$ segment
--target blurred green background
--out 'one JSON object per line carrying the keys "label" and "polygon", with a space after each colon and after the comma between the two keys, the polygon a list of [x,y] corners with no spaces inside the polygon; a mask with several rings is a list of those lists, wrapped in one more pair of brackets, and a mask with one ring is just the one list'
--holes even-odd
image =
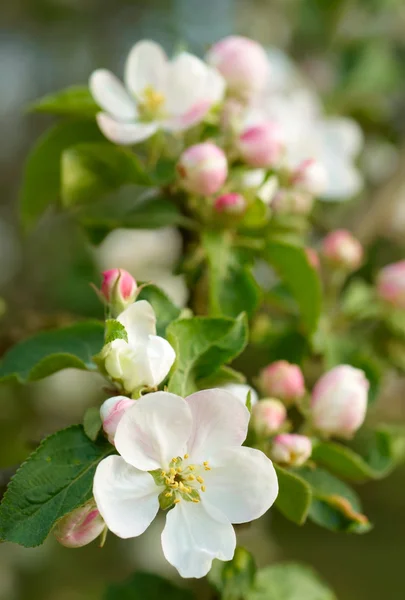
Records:
{"label": "blurred green background", "polygon": [[[127,52],[138,39],[153,38],[171,52],[182,45],[201,55],[213,41],[235,32],[288,51],[323,97],[327,111],[348,114],[360,120],[366,135],[366,145],[361,159],[366,178],[365,192],[358,201],[324,208],[321,216],[326,227],[349,226],[372,248],[372,260],[377,264],[404,256],[405,210],[405,3],[401,0],[140,0],[3,0],[0,10],[0,190],[0,298],[4,299],[0,306],[0,355],[18,340],[39,329],[63,324],[82,316],[101,316],[101,307],[88,281],[99,282],[89,246],[66,215],[50,215],[30,237],[21,236],[18,221],[18,190],[25,158],[33,142],[51,121],[49,117],[27,114],[26,106],[37,97],[72,84],[85,84],[91,71],[100,66],[121,74]],[[405,551],[405,469],[382,482],[373,482],[360,490],[365,509],[376,529],[364,537],[337,535],[309,525],[300,530],[272,511],[268,520],[240,531],[240,542],[252,550],[260,566],[284,558],[309,562],[328,580],[341,600],[404,599],[402,568]],[[103,551],[95,545],[77,550],[66,550],[50,538],[42,548],[28,550],[7,544],[0,545],[0,600],[83,600],[100,598],[107,582],[121,580],[138,568],[157,571],[174,576],[174,571],[163,560],[159,544],[160,522],[139,540],[122,541],[110,536]],[[42,382],[23,387],[2,384],[0,394],[0,486],[6,482],[14,466],[19,464],[44,435],[81,419],[84,409],[106,397],[99,377],[69,370]],[[405,421],[404,381],[388,376],[384,394],[375,410],[380,419]],[[208,589],[201,589],[201,598],[209,598]]]}

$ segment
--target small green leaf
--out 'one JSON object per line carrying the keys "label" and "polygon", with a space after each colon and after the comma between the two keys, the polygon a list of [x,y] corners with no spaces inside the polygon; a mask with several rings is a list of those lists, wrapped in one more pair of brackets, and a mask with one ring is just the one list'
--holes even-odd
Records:
{"label": "small green leaf", "polygon": [[265,259],[271,264],[278,274],[281,279],[289,289],[296,300],[299,307],[302,322],[307,332],[312,333],[316,330],[321,312],[322,296],[319,275],[309,263],[304,248],[283,242],[274,240],[268,243],[264,255]]}
{"label": "small green leaf", "polygon": [[246,600],[337,600],[334,594],[312,569],[306,566],[295,563],[282,563],[262,569],[258,572],[253,590],[247,595]]}
{"label": "small green leaf", "polygon": [[240,600],[246,597],[253,585],[256,572],[256,566],[253,556],[245,549],[238,546],[235,551],[233,559],[226,562],[214,560],[212,567],[208,575],[208,580],[220,595],[221,600]]}
{"label": "small green leaf", "polygon": [[99,433],[102,427],[102,422],[100,414],[100,409],[97,407],[91,407],[86,410],[84,415],[83,424],[84,431],[88,438],[94,442],[97,438]]}
{"label": "small green leaf", "polygon": [[197,317],[175,321],[167,329],[168,339],[176,351],[176,360],[169,383],[169,391],[184,397],[199,389],[198,381],[218,371],[224,364],[229,362],[242,352],[246,345],[248,336],[246,315],[240,315],[237,319]]}
{"label": "small green leaf", "polygon": [[128,337],[127,332],[124,326],[118,321],[114,319],[108,319],[105,323],[105,344],[110,343],[116,339],[122,339],[128,343]]}
{"label": "small green leaf", "polygon": [[94,370],[95,366],[91,358],[100,351],[104,344],[104,324],[94,321],[88,321],[64,328],[42,332],[18,343],[5,354],[0,365],[0,380],[9,379],[16,379],[23,383],[29,381],[41,379],[65,368],[76,368],[86,370]]}
{"label": "small green leaf", "polygon": [[28,107],[28,111],[52,114],[60,116],[70,116],[82,118],[89,118],[93,119],[100,109],[93,99],[87,86],[73,86],[49,95],[37,100]]}
{"label": "small green leaf", "polygon": [[264,226],[268,222],[270,215],[270,211],[268,206],[259,198],[255,198],[253,202],[249,206],[245,214],[241,223],[241,227],[249,229],[256,229]]}
{"label": "small green leaf", "polygon": [[305,523],[311,505],[312,495],[311,489],[307,482],[298,475],[276,465],[275,466],[279,484],[279,493],[275,505],[285,517],[299,525]]}
{"label": "small green leaf", "polygon": [[260,299],[260,292],[259,287],[250,271],[249,266],[243,264],[241,257],[232,245],[232,241],[227,231],[206,231],[202,238],[202,243],[207,255],[209,271],[209,292],[210,314],[214,316],[224,316],[235,317],[242,312],[246,312],[250,316],[255,312]]}
{"label": "small green leaf", "polygon": [[20,196],[20,207],[22,224],[27,229],[32,228],[50,205],[58,202],[60,198],[61,182],[61,156],[66,149],[81,142],[94,142],[103,140],[103,136],[95,123],[86,121],[70,121],[58,124],[41,136],[32,150],[26,162]]}
{"label": "small green leaf", "polygon": [[82,426],[72,426],[46,438],[21,467],[11,481],[0,505],[0,539],[17,543],[26,547],[33,547],[42,544],[57,520],[89,500],[92,496],[92,489],[94,474],[98,463],[113,451],[112,445],[106,443],[96,444],[85,435]]}
{"label": "small green leaf", "polygon": [[171,322],[179,318],[181,311],[168,297],[160,288],[154,285],[148,284],[143,287],[138,297],[140,299],[147,300],[152,306],[156,315],[157,321],[157,335],[165,338],[166,329]]}
{"label": "small green leaf", "polygon": [[149,573],[144,573],[138,572],[133,575],[123,583],[110,585],[107,590],[104,596],[104,600],[193,600],[194,596],[190,591],[178,587],[169,581],[159,576]]}

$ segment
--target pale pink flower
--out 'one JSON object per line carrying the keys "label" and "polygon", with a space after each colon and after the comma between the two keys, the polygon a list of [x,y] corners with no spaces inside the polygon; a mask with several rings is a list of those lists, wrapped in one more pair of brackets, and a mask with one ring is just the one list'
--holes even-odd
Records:
{"label": "pale pink flower", "polygon": [[207,196],[218,192],[224,183],[228,173],[228,166],[226,156],[222,149],[210,142],[204,142],[190,147],[183,152],[177,165],[177,170],[183,186],[189,191],[193,193]]}
{"label": "pale pink flower", "polygon": [[386,266],[379,272],[377,280],[377,291],[379,296],[384,300],[393,306],[400,309],[405,309],[405,260],[403,260],[390,264]]}
{"label": "pale pink flower", "polygon": [[312,443],[310,438],[302,435],[285,433],[287,434],[280,434],[274,438],[271,453],[271,457],[276,462],[288,466],[301,466],[310,458],[312,451]]}
{"label": "pale pink flower", "polygon": [[261,387],[267,396],[277,398],[288,403],[292,403],[302,398],[305,393],[305,384],[303,375],[299,366],[284,360],[280,360],[273,363],[268,366],[261,371],[260,378]]}
{"label": "pale pink flower", "polygon": [[355,270],[361,265],[363,258],[363,248],[360,242],[347,230],[343,229],[339,229],[331,232],[323,239],[321,250],[322,255],[332,264],[350,270]]}
{"label": "pale pink flower", "polygon": [[261,436],[268,436],[273,434],[280,430],[280,429],[285,422],[287,417],[287,410],[283,403],[279,400],[272,398],[261,400],[253,406],[251,420],[254,430]]}

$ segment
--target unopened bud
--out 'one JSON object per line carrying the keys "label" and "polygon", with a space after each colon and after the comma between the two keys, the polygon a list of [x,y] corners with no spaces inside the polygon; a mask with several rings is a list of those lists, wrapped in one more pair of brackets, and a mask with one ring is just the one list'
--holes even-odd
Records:
{"label": "unopened bud", "polygon": [[242,158],[249,166],[256,167],[268,167],[275,166],[280,160],[284,147],[284,140],[281,127],[277,122],[267,121],[259,124],[247,127],[241,134],[237,142],[239,151]]}
{"label": "unopened bud", "polygon": [[405,259],[388,265],[380,271],[377,280],[377,291],[380,298],[392,305],[394,308],[405,309]]}
{"label": "unopened bud", "polygon": [[312,425],[320,432],[329,436],[334,435],[347,438],[351,437],[363,423],[366,414],[369,383],[365,376],[364,372],[349,365],[339,365],[326,373],[320,378],[313,389],[311,403]]}
{"label": "unopened bud", "polygon": [[114,444],[114,439],[117,427],[120,420],[123,415],[130,407],[134,406],[135,401],[123,396],[117,396],[107,399],[100,408],[100,414],[104,431],[107,435],[110,443]]}
{"label": "unopened bud", "polygon": [[316,250],[310,247],[308,247],[304,249],[309,263],[315,270],[319,270],[320,266],[320,260],[318,254]]}
{"label": "unopened bud", "polygon": [[90,543],[98,537],[102,533],[106,526],[93,499],[84,505],[71,512],[58,521],[54,529],[54,534],[59,543],[66,547],[73,548],[84,546]]}
{"label": "unopened bud", "polygon": [[246,208],[246,202],[245,198],[241,195],[237,193],[228,193],[220,196],[215,200],[214,204],[214,208],[216,212],[221,213],[239,215],[245,212]]}
{"label": "unopened bud", "polygon": [[361,265],[363,257],[363,249],[361,243],[347,230],[341,229],[330,232],[323,240],[321,250],[322,254],[328,262],[332,265],[352,271],[356,270]]}
{"label": "unopened bud", "polygon": [[292,184],[298,189],[304,192],[306,192],[316,197],[321,195],[326,190],[328,182],[327,172],[323,164],[314,159],[307,159],[302,161],[292,174]]}
{"label": "unopened bud", "polygon": [[301,466],[308,460],[312,452],[312,443],[309,437],[296,434],[280,434],[274,438],[271,453],[271,458],[277,463],[288,466]]}
{"label": "unopened bud", "polygon": [[278,432],[286,420],[287,416],[287,412],[286,408],[282,402],[272,398],[261,400],[253,407],[251,421],[254,429],[259,436],[265,437]]}
{"label": "unopened bud", "polygon": [[103,279],[101,287],[101,293],[105,300],[110,305],[115,316],[116,316],[122,312],[131,304],[135,301],[137,293],[137,285],[135,279],[128,272],[123,269],[116,268],[109,270],[103,272]]}
{"label": "unopened bud", "polygon": [[228,171],[227,159],[222,149],[210,142],[205,142],[190,147],[183,152],[177,165],[177,170],[184,188],[193,193],[206,196],[217,193],[224,183],[226,179]]}
{"label": "unopened bud", "polygon": [[288,362],[284,360],[280,360],[273,363],[263,369],[260,375],[260,384],[263,391],[267,396],[277,398],[289,404],[293,403],[303,397],[305,393],[305,384],[303,375],[299,366]]}

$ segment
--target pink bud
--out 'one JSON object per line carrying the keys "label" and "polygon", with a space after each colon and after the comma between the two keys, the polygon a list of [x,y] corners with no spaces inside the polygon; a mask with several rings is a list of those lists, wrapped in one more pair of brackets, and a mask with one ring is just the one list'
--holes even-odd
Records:
{"label": "pink bud", "polygon": [[223,151],[217,146],[210,142],[204,142],[190,147],[183,152],[177,165],[177,170],[182,181],[183,186],[189,191],[193,193],[207,196],[216,193],[224,183],[226,179],[228,171],[227,159]]}
{"label": "pink bud", "polygon": [[282,402],[276,399],[264,399],[255,404],[252,409],[252,416],[251,418],[253,426],[258,435],[263,436],[268,436],[274,434],[281,428],[287,417],[287,411]]}
{"label": "pink bud", "polygon": [[278,398],[288,403],[292,403],[297,400],[301,399],[305,393],[305,384],[303,375],[299,366],[288,362],[284,360],[280,360],[273,363],[263,369],[260,375],[261,386],[265,394],[272,397]]}
{"label": "pink bud", "polygon": [[100,414],[103,425],[103,428],[108,437],[110,443],[114,444],[114,437],[119,422],[124,413],[135,404],[135,401],[123,396],[114,396],[105,401],[100,408]]}
{"label": "pink bud", "polygon": [[118,314],[135,301],[137,290],[137,285],[135,279],[126,270],[117,268],[109,270],[103,272],[103,279],[101,287],[101,293],[105,299],[113,308],[113,312]]}
{"label": "pink bud", "polygon": [[385,266],[380,272],[377,279],[377,291],[380,297],[381,298],[393,306],[400,309],[405,309],[405,260],[404,260]]}
{"label": "pink bud", "polygon": [[246,211],[246,202],[245,198],[241,195],[237,193],[229,193],[220,196],[215,200],[214,204],[214,208],[218,213],[235,214],[240,214]]}
{"label": "pink bud", "polygon": [[230,36],[221,40],[212,46],[206,57],[207,62],[218,69],[227,82],[230,91],[239,95],[244,98],[248,98],[253,94],[257,93],[263,90],[267,84],[269,72],[269,63],[264,48],[256,42],[250,39],[240,36]]}
{"label": "pink bud", "polygon": [[296,170],[292,174],[292,184],[300,190],[308,193],[314,196],[322,195],[326,188],[328,183],[328,179],[327,172],[323,164],[314,159],[306,159],[300,163]]}
{"label": "pink bud", "polygon": [[363,249],[360,243],[348,230],[341,229],[330,232],[323,240],[321,250],[323,256],[332,264],[348,270],[355,270],[361,265],[363,257]]}
{"label": "pink bud", "polygon": [[320,262],[318,254],[315,249],[311,248],[312,247],[308,247],[304,249],[309,263],[315,270],[319,270],[320,266]]}
{"label": "pink bud", "polygon": [[281,128],[277,122],[266,121],[262,123],[248,127],[241,134],[238,141],[238,147],[243,160],[249,165],[253,167],[270,167],[279,162],[284,148],[284,142]]}
{"label": "pink bud", "polygon": [[317,382],[312,392],[311,407],[313,425],[319,431],[327,435],[334,435],[344,437],[351,437],[362,424],[366,414],[369,383],[365,376],[364,372],[349,365],[339,365],[326,373]]}
{"label": "pink bud", "polygon": [[84,505],[71,512],[58,521],[54,529],[55,536],[59,543],[66,547],[73,548],[84,546],[90,543],[98,537],[102,533],[106,526],[93,499]]}
{"label": "pink bud", "polygon": [[296,434],[280,434],[274,438],[271,453],[271,458],[278,463],[290,466],[300,466],[304,464],[312,454],[312,443],[309,437]]}
{"label": "pink bud", "polygon": [[314,197],[306,192],[293,189],[280,189],[275,195],[270,206],[276,214],[289,215],[300,215],[307,216],[312,210],[314,202]]}

